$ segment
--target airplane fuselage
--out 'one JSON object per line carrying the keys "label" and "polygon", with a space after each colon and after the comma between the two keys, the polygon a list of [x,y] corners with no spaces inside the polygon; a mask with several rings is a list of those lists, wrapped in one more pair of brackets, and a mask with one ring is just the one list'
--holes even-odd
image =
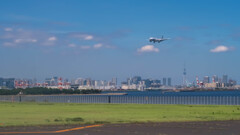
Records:
{"label": "airplane fuselage", "polygon": [[149,41],[154,43],[157,42],[159,43],[165,40],[168,40],[166,39],[162,39],[150,38]]}

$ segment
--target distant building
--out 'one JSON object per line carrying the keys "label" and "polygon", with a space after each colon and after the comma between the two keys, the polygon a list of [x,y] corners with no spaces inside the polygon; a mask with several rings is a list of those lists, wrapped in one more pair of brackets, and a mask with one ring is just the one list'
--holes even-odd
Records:
{"label": "distant building", "polygon": [[229,86],[233,86],[237,85],[237,82],[235,80],[229,79],[229,84],[228,82]]}
{"label": "distant building", "polygon": [[4,83],[3,84],[4,80],[3,78],[0,78],[0,86],[2,87]]}
{"label": "distant building", "polygon": [[128,85],[132,85],[133,81],[132,82],[132,78],[127,78],[127,83]]}
{"label": "distant building", "polygon": [[137,85],[135,84],[130,85],[126,85],[122,84],[121,88],[125,90],[131,89],[132,90],[137,90]]}
{"label": "distant building", "polygon": [[15,78],[0,78],[0,86],[2,89],[6,89],[4,88],[9,89],[14,89],[15,87]]}
{"label": "distant building", "polygon": [[99,81],[95,80],[94,83],[94,87],[97,89],[99,85]]}
{"label": "distant building", "polygon": [[46,77],[45,82],[48,86],[51,86],[52,83],[51,82],[52,78],[47,78]]}
{"label": "distant building", "polygon": [[205,76],[203,82],[204,83],[210,83],[210,77],[209,76]]}
{"label": "distant building", "polygon": [[212,77],[212,83],[210,83],[209,78],[208,76],[205,76],[203,81],[204,83],[204,87],[207,88],[219,88],[223,87],[221,88],[228,87],[233,87],[238,84],[237,83],[235,80],[229,79],[228,81],[228,77],[227,75],[223,75],[223,76],[222,78],[218,78],[218,77],[219,76],[215,75],[213,76]]}
{"label": "distant building", "polygon": [[163,78],[163,85],[166,86],[167,84],[167,79],[165,78]]}
{"label": "distant building", "polygon": [[157,80],[152,80],[152,83],[159,84],[161,84],[161,80],[155,79]]}
{"label": "distant building", "polygon": [[235,84],[234,89],[240,89],[240,85],[236,85]]}
{"label": "distant building", "polygon": [[92,81],[91,78],[87,78],[86,80],[86,84],[87,86],[91,86],[92,85]]}
{"label": "distant building", "polygon": [[228,76],[227,75],[223,75],[222,82],[223,83],[227,84],[228,82]]}
{"label": "distant building", "polygon": [[81,78],[77,78],[77,79],[71,81],[73,81],[72,84],[75,84],[84,85],[84,83],[85,79]]}
{"label": "distant building", "polygon": [[132,78],[132,83],[134,84],[138,84],[139,82],[140,80],[141,82],[141,77],[140,76],[136,76]]}
{"label": "distant building", "polygon": [[113,86],[116,88],[117,88],[117,78],[112,78],[112,82],[111,80]]}
{"label": "distant building", "polygon": [[154,80],[151,80],[151,88],[160,88],[161,86],[161,80],[156,80],[158,79]]}
{"label": "distant building", "polygon": [[218,82],[221,83],[222,83],[222,79],[220,78],[218,78]]}
{"label": "distant building", "polygon": [[213,76],[212,77],[212,82],[214,83],[218,82],[218,77],[219,76],[215,75]]}
{"label": "distant building", "polygon": [[58,77],[53,77],[52,80],[52,84],[50,85],[54,86],[58,85]]}
{"label": "distant building", "polygon": [[144,79],[146,80],[143,80],[146,87],[147,88],[151,87],[152,81],[153,80],[148,79]]}
{"label": "distant building", "polygon": [[71,87],[70,88],[74,90],[77,90],[79,86],[79,84],[73,84],[69,86]]}
{"label": "distant building", "polygon": [[171,86],[171,78],[168,78],[168,86]]}
{"label": "distant building", "polygon": [[129,85],[122,83],[121,85],[121,89],[126,90],[127,90]]}
{"label": "distant building", "polygon": [[212,83],[205,83],[204,86],[206,88],[217,88],[224,87],[224,84],[220,83],[216,83],[214,82]]}

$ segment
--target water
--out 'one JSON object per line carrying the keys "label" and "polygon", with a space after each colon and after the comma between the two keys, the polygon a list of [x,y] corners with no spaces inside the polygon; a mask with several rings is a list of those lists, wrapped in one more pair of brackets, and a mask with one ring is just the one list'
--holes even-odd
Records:
{"label": "water", "polygon": [[107,93],[127,93],[128,96],[240,96],[240,90],[222,91],[201,91],[195,92],[197,91],[193,92],[164,92],[160,90],[156,90],[158,91],[103,91],[102,93],[106,94]]}
{"label": "water", "polygon": [[102,92],[103,94],[110,93],[127,93],[127,95],[24,95],[18,96],[20,95],[12,96],[13,95],[0,96],[0,101],[5,102],[3,101],[14,102],[51,102],[74,103],[115,103],[122,104],[120,103],[126,104],[130,103],[139,104],[184,104],[219,105],[240,105],[240,90],[234,90],[232,91],[210,91],[188,92],[174,92],[152,91],[110,91],[106,91]]}

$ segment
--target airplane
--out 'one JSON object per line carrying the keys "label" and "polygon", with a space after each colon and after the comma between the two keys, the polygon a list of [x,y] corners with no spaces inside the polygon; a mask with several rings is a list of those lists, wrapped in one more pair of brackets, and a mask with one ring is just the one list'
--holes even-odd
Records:
{"label": "airplane", "polygon": [[163,35],[162,38],[159,39],[151,37],[150,36],[149,41],[154,43],[157,42],[159,43],[166,40],[171,39],[169,38],[163,38]]}

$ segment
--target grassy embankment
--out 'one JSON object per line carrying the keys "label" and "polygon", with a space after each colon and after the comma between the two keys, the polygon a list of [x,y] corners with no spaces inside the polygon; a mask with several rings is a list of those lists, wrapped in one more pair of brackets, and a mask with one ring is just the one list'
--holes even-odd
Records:
{"label": "grassy embankment", "polygon": [[0,102],[0,126],[40,125],[47,125],[70,124],[84,124],[107,123],[123,123],[146,122],[159,122],[182,121],[201,121],[224,120],[240,120],[240,106],[225,106],[203,105],[169,105],[147,104],[85,104],[51,103],[8,103]]}

